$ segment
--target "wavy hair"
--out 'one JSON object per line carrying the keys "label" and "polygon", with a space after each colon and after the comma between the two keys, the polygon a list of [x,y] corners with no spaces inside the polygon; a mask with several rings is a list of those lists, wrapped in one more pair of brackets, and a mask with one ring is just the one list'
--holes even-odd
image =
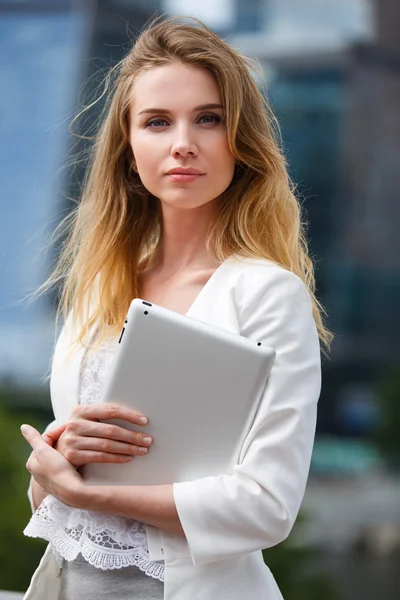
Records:
{"label": "wavy hair", "polygon": [[234,253],[250,257],[268,259],[299,276],[308,288],[313,304],[313,312],[320,339],[328,350],[332,336],[323,323],[324,310],[316,298],[313,264],[308,252],[300,205],[287,172],[286,160],[280,148],[281,141],[278,123],[265,96],[259,90],[252,74],[255,69],[251,60],[242,56],[200,21],[192,18],[193,24],[184,19],[158,17],[143,30],[125,57],[107,75],[104,94],[107,99],[100,126],[93,143],[80,201],[61,226],[69,229],[56,266],[40,291],[44,291],[55,284],[61,284],[59,312],[66,316],[73,309],[74,318],[81,324],[79,339],[82,343],[86,332],[95,322],[99,325],[100,339],[120,329],[132,298],[139,296],[138,274],[156,249],[162,230],[160,202],[142,184],[134,166],[134,159],[129,140],[129,117],[132,89],[136,80],[144,71],[176,62],[207,69],[214,77],[220,90],[230,151],[237,162],[231,184],[217,200],[219,209],[205,240],[208,254],[220,263]]}

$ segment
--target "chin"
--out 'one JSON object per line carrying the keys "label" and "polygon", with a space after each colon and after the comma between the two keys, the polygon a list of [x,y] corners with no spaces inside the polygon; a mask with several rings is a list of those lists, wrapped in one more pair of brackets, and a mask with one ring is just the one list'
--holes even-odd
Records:
{"label": "chin", "polygon": [[189,209],[195,209],[210,203],[212,200],[211,198],[206,200],[204,198],[199,198],[191,197],[187,190],[182,190],[182,195],[176,195],[173,197],[163,198],[159,198],[161,205],[167,207],[186,210]]}

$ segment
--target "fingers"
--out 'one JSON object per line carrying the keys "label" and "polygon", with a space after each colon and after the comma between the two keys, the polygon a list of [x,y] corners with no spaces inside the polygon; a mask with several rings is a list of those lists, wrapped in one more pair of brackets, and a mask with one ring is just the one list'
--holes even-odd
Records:
{"label": "fingers", "polygon": [[55,442],[59,439],[60,435],[65,431],[66,425],[67,424],[63,424],[52,428],[46,431],[42,434],[42,439],[48,444],[52,446],[53,446]]}
{"label": "fingers", "polygon": [[92,420],[107,420],[118,419],[130,422],[130,423],[141,426],[147,424],[148,420],[145,416],[140,413],[117,404],[95,403],[97,404],[79,405],[74,409],[73,413],[75,417]]}
{"label": "fingers", "polygon": [[[78,438],[74,445],[67,444],[61,450],[65,458],[74,465],[80,465],[85,463],[88,456],[102,456],[96,462],[115,462],[115,456],[124,456],[130,458],[136,456],[143,456],[148,452],[148,448],[102,438]],[[108,460],[109,455],[112,458]]]}
{"label": "fingers", "polygon": [[[138,445],[138,435],[143,436],[141,433],[133,437],[134,432],[130,431],[132,439],[126,443],[104,437],[89,437],[91,436],[78,437],[72,434],[69,436],[68,432],[64,433],[58,444],[58,450],[73,466],[78,467],[89,462],[127,462],[135,456],[143,456],[147,454],[150,445],[152,441],[150,437],[140,440],[145,446]],[[130,443],[133,438],[137,443]]]}
{"label": "fingers", "polygon": [[37,451],[41,449],[46,442],[42,439],[42,436],[36,429],[29,425],[23,424],[20,429],[22,434],[31,446],[33,450]]}
{"label": "fingers", "polygon": [[[132,431],[127,423],[142,426],[149,421],[144,415],[116,404],[93,404],[91,405],[78,405],[74,410],[62,433],[54,444],[55,448],[74,466],[78,467],[89,462],[127,462],[134,456],[145,455],[152,442],[152,438],[142,431]],[[114,420],[126,422],[126,427],[102,421]]]}
{"label": "fingers", "polygon": [[133,431],[117,425],[83,420],[78,421],[70,422],[63,437],[71,442],[73,437],[94,437],[101,438],[138,445],[149,446],[153,439],[144,432]]}
{"label": "fingers", "polygon": [[134,458],[134,456],[130,455],[106,453],[93,451],[80,451],[79,454],[79,462],[78,460],[80,466],[92,463],[124,463],[131,462]]}

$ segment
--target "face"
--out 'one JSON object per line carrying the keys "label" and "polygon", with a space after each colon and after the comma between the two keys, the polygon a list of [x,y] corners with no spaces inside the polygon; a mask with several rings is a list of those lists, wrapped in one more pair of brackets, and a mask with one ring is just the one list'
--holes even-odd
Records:
{"label": "face", "polygon": [[134,155],[138,173],[144,186],[165,205],[182,209],[195,208],[211,202],[224,192],[231,182],[234,171],[234,159],[229,149],[226,128],[223,121],[223,109],[218,84],[206,69],[178,64],[172,64],[152,69],[138,77],[134,85],[130,116],[130,142]]}

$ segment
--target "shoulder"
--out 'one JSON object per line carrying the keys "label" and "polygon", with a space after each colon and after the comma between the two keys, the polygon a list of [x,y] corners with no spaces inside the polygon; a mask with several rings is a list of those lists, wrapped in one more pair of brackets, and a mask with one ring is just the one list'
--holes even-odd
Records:
{"label": "shoulder", "polygon": [[237,305],[244,306],[249,304],[268,302],[266,303],[301,304],[311,306],[311,298],[306,285],[297,275],[274,262],[266,259],[245,257],[234,255],[230,260],[231,283]]}
{"label": "shoulder", "polygon": [[245,258],[231,259],[229,288],[234,302],[240,333],[246,337],[263,340],[276,349],[280,355],[285,347],[319,355],[319,340],[313,313],[313,303],[306,285],[297,275],[270,261],[262,259]]}

